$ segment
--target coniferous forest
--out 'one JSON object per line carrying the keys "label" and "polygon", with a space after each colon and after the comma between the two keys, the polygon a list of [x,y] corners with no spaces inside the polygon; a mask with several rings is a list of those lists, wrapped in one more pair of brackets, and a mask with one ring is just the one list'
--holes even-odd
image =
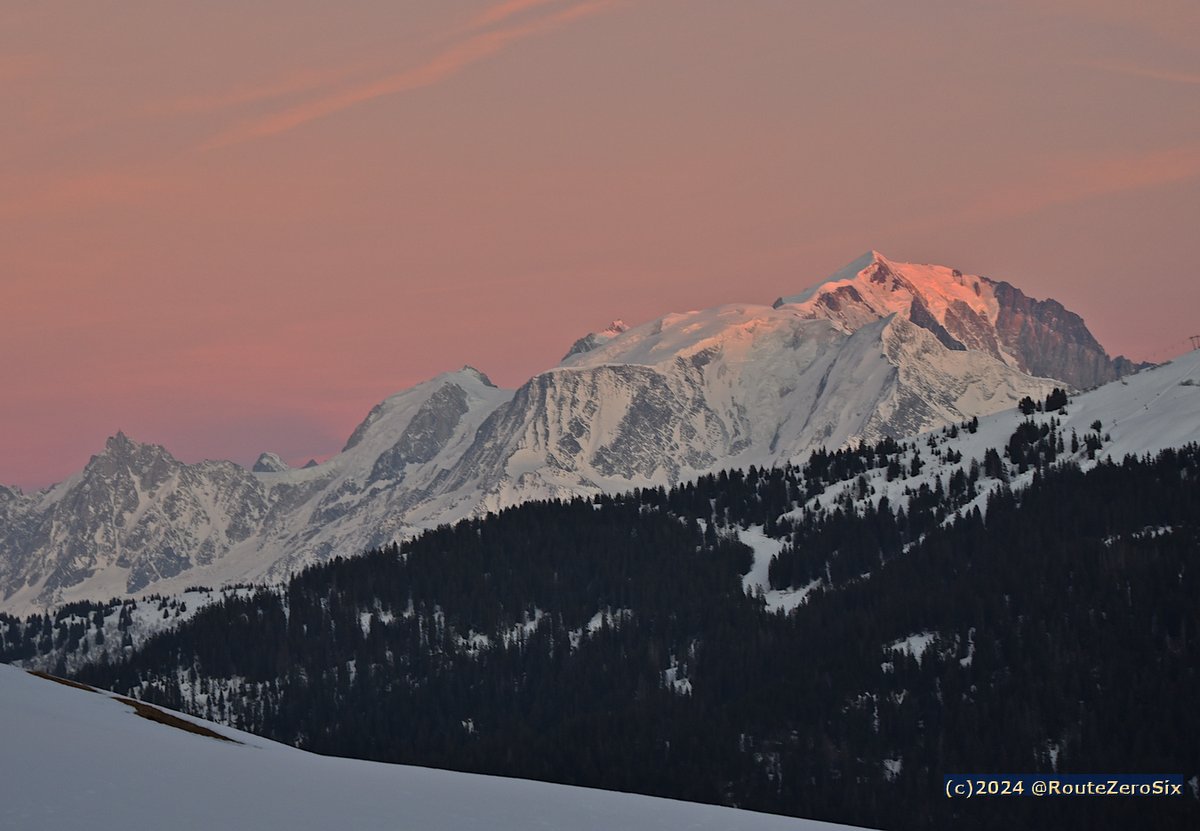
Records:
{"label": "coniferous forest", "polygon": [[[847,503],[819,511],[789,510],[827,481],[854,481],[866,469],[886,468],[890,479],[901,448],[893,443],[815,455],[806,467],[724,473],[667,491],[651,488],[623,496],[527,505],[426,533],[410,543],[315,567],[295,576],[285,588],[231,596],[113,661],[107,653],[74,674],[75,678],[323,753],[540,779],[694,800],[889,829],[1195,827],[1200,821],[1194,783],[1178,798],[947,800],[941,788],[944,773],[1140,772],[1198,774],[1200,759],[1200,446],[1090,468],[1041,465],[1064,438],[1019,428],[997,471],[974,470],[960,482],[921,484],[904,508]],[[754,555],[736,533],[755,524],[785,542],[769,571],[772,587],[816,585],[792,614],[770,611],[762,595],[742,591]],[[0,659],[22,658],[53,641],[50,619],[7,620]],[[1028,488],[996,490],[984,506],[953,512],[974,498],[977,478],[1004,475],[1021,463],[1036,470]]]}

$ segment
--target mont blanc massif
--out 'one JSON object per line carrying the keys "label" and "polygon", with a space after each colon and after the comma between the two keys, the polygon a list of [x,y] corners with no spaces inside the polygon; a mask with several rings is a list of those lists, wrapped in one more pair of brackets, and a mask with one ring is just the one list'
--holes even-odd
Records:
{"label": "mont blanc massif", "polygon": [[[495,781],[466,774],[493,774],[727,806],[674,814],[657,801],[596,803],[584,825],[567,790],[544,792],[560,827],[822,827],[815,820],[879,828],[1116,828],[1200,824],[1200,523],[1200,352],[1152,367],[1109,356],[1074,312],[1006,283],[947,267],[896,262],[872,251],[811,288],[764,305],[731,304],[582,336],[556,366],[507,391],[470,366],[395,394],[372,409],[332,459],[293,469],[268,451],[249,469],[228,461],[180,462],[166,449],[117,434],[73,477],[33,494],[0,487],[0,660],[129,697],[95,699],[95,733],[122,701],[233,741],[200,749],[241,770],[248,744],[298,777],[375,780],[383,766],[331,759],[324,774],[296,750],[462,771],[412,786],[412,812],[431,828],[446,818],[429,804]],[[1173,801],[952,803],[939,790],[945,772],[1182,771],[1188,792]],[[141,734],[107,746],[118,755],[168,754],[184,771],[198,737],[179,734],[160,746]],[[14,720],[38,694],[19,685],[1,717]],[[1,818],[38,816],[37,796],[21,795]],[[531,827],[519,810],[495,827]],[[54,706],[83,691],[53,689]],[[55,753],[34,754],[52,776]],[[297,808],[288,828],[317,814]]]}

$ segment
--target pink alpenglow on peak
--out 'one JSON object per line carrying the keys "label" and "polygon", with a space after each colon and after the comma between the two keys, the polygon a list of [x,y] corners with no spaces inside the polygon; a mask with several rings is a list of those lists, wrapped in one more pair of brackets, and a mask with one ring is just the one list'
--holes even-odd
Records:
{"label": "pink alpenglow on peak", "polygon": [[1138,368],[1123,357],[1110,358],[1079,316],[1052,299],[1035,300],[1008,283],[941,265],[894,262],[873,249],[821,282],[799,294],[781,297],[773,304],[776,309],[791,310],[807,318],[827,320],[842,331],[853,332],[874,321],[896,314],[931,332],[950,350],[985,352],[1012,367],[1036,376],[1056,378],[1082,390],[1110,381]]}
{"label": "pink alpenglow on peak", "polygon": [[557,362],[574,340],[620,316],[638,324],[667,312],[792,294],[838,265],[873,247],[898,260],[952,261],[1065,302],[1085,317],[1102,344],[1142,359],[1166,360],[1193,331],[1200,293],[1191,246],[1200,194],[1200,107],[1195,107],[1200,4],[1184,0],[982,4],[906,3],[903,13],[883,14],[871,3],[757,3],[753,15],[731,2],[681,4],[603,0],[477,0],[333,5],[266,0],[248,4],[148,3],[131,23],[100,4],[2,4],[0,97],[10,129],[0,133],[0,238],[5,264],[0,319],[0,482],[37,490],[74,473],[117,427],[166,445],[183,461],[226,457],[250,467],[268,447],[294,467],[335,454],[366,410],[391,392],[481,357],[498,386],[513,387]]}

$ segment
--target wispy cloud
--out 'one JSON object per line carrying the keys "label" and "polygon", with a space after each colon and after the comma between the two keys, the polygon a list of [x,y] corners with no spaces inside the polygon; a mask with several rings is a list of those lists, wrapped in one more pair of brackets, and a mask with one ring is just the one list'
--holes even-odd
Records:
{"label": "wispy cloud", "polygon": [[482,29],[491,27],[511,18],[552,3],[556,3],[560,0],[509,0],[495,5],[481,12],[470,21],[469,28],[474,29]]}
{"label": "wispy cloud", "polygon": [[1127,64],[1110,63],[1094,61],[1080,61],[1076,65],[1107,72],[1127,75],[1168,82],[1193,85],[1200,85],[1200,73],[1193,73]]}
{"label": "wispy cloud", "polygon": [[[451,45],[423,64],[404,71],[350,87],[241,124],[214,137],[203,145],[203,149],[213,149],[281,134],[305,124],[371,100],[431,86],[449,78],[522,40],[558,29],[574,21],[606,11],[624,0],[588,0],[520,24],[473,34]],[[516,0],[493,8],[491,14],[501,21],[535,5],[531,0],[525,0],[522,9],[516,9]]]}
{"label": "wispy cloud", "polygon": [[1111,195],[1181,182],[1200,177],[1200,144],[1189,144],[1142,154],[1084,160],[1066,160],[1031,171],[1028,176],[1016,179],[986,191],[976,197],[956,201],[944,209],[913,217],[892,226],[893,232],[910,234],[951,227],[992,222],[1033,214],[1049,208],[1083,202]]}
{"label": "wispy cloud", "polygon": [[1135,155],[1087,160],[1066,165],[996,191],[976,204],[970,211],[981,218],[1021,215],[1048,207],[1077,202],[1108,195],[1185,181],[1200,176],[1200,144],[1191,144]]}
{"label": "wispy cloud", "polygon": [[310,93],[328,88],[363,70],[359,65],[317,70],[303,70],[262,82],[229,89],[215,93],[183,97],[157,106],[156,110],[180,113],[198,113],[213,112],[228,108],[251,104],[303,93]]}

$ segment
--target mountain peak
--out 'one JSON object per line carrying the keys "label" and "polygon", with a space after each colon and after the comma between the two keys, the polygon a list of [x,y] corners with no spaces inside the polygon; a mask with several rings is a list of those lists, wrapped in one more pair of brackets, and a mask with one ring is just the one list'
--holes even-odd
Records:
{"label": "mountain peak", "polygon": [[413,395],[426,396],[433,394],[438,390],[451,386],[461,392],[464,385],[469,388],[475,385],[475,391],[478,395],[478,386],[494,389],[498,389],[488,376],[477,368],[467,364],[457,371],[445,372],[406,390],[399,392],[376,404],[354,430],[342,449],[344,453],[360,444],[370,428],[396,406],[398,401],[411,400]]}
{"label": "mountain peak", "polygon": [[105,445],[105,452],[116,454],[128,453],[137,447],[137,443],[131,440],[121,429],[115,434],[107,439]]}
{"label": "mountain peak", "polygon": [[831,282],[841,279],[850,279],[873,265],[882,265],[887,266],[903,264],[890,259],[877,249],[870,249],[859,256],[826,278],[825,282]]}
{"label": "mountain peak", "polygon": [[282,472],[290,469],[289,465],[279,456],[272,452],[264,452],[258,457],[251,470],[256,473],[273,473]]}
{"label": "mountain peak", "polygon": [[794,295],[781,297],[773,304],[775,308],[788,307],[807,317],[826,317],[851,332],[869,320],[897,313],[907,317],[915,307],[918,314],[931,314],[942,324],[946,313],[953,307],[995,320],[997,310],[992,281],[945,266],[894,261],[872,249],[804,291]]}
{"label": "mountain peak", "polygon": [[474,379],[485,386],[492,388],[496,388],[496,386],[486,374],[480,370],[468,364],[463,366],[459,373],[465,375]]}
{"label": "mountain peak", "polygon": [[622,319],[615,319],[605,329],[599,332],[592,332],[577,340],[563,357],[561,363],[576,355],[592,351],[628,331],[630,327]]}
{"label": "mountain peak", "polygon": [[904,265],[890,260],[878,250],[871,249],[817,283],[794,295],[778,297],[772,305],[775,309],[787,305],[800,305],[808,302],[831,287],[854,280],[873,266],[880,266],[890,271],[898,266]]}
{"label": "mountain peak", "polygon": [[99,458],[125,461],[143,465],[162,459],[175,460],[163,445],[139,442],[132,439],[120,429],[116,434],[106,440],[104,450],[97,456],[92,456],[93,460]]}
{"label": "mountain peak", "polygon": [[837,271],[826,281],[830,281],[839,275],[851,277],[859,273],[873,264],[892,265],[892,261],[879,251],[875,249],[870,249]]}
{"label": "mountain peak", "polygon": [[806,318],[827,320],[848,334],[872,322],[895,314],[933,333],[944,346],[955,351],[970,350],[986,352],[1010,366],[1037,376],[1059,379],[1081,389],[1116,378],[1125,368],[1112,362],[1079,317],[1052,300],[1034,300],[1009,284],[941,265],[892,261],[872,249],[804,292],[779,298],[774,305]]}

